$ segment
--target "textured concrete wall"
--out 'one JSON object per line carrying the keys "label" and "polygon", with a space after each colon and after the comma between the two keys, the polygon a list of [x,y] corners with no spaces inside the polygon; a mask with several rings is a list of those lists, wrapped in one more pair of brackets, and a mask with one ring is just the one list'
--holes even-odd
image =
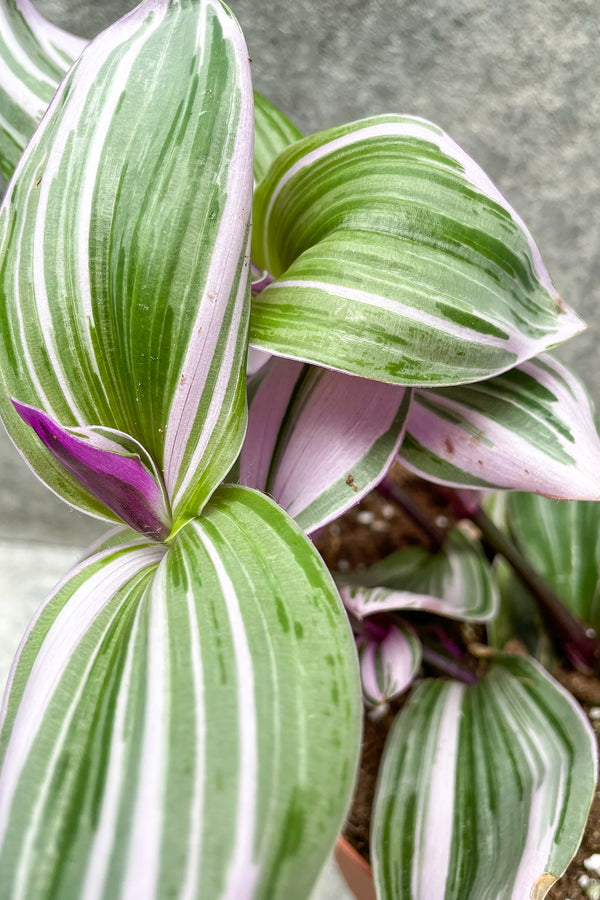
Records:
{"label": "textured concrete wall", "polygon": [[[444,128],[480,163],[525,219],[539,244],[546,263],[562,295],[591,324],[588,331],[563,348],[560,354],[582,374],[600,409],[600,356],[598,352],[600,256],[600,168],[597,162],[600,127],[600,27],[598,0],[495,0],[319,0],[229,0],[243,27],[252,57],[256,87],[281,108],[306,132],[380,112],[408,112],[429,118]],[[37,0],[36,5],[54,22],[89,37],[136,4],[127,0]]]}

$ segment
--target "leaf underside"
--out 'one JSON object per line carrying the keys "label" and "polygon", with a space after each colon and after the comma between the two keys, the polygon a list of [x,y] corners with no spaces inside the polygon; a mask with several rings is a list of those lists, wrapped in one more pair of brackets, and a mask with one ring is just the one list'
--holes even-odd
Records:
{"label": "leaf underside", "polygon": [[312,367],[291,360],[272,358],[249,384],[249,416],[248,429],[239,461],[240,482],[268,493],[295,518],[299,525],[308,533],[337,517],[364,497],[383,476],[392,463],[402,440],[410,401],[410,392],[401,387],[355,378],[339,372]]}

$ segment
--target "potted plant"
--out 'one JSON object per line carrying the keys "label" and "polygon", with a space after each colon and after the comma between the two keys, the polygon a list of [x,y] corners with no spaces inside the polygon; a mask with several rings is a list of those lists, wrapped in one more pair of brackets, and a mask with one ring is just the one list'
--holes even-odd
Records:
{"label": "potted plant", "polygon": [[[521,490],[572,501],[598,501],[600,446],[589,401],[577,379],[547,352],[584,326],[557,294],[526,225],[478,166],[437,125],[409,116],[379,116],[305,137],[265,99],[252,93],[248,52],[234,16],[219,0],[147,0],[87,46],[46,23],[26,0],[6,0],[0,15],[4,80],[0,143],[3,174],[10,180],[0,215],[0,413],[11,438],[39,478],[71,505],[113,523],[113,529],[50,594],[25,634],[8,681],[0,741],[0,879],[7,897],[103,897],[306,898],[342,827],[353,793],[361,743],[362,695],[373,709],[404,693],[424,660],[447,677],[421,681],[390,732],[373,816],[372,858],[378,897],[543,897],[577,849],[595,786],[596,739],[579,707],[534,659],[500,652],[507,634],[522,634],[509,604],[501,608],[496,576],[476,542],[458,530],[440,536],[429,522],[430,547],[410,548],[359,572],[329,571],[315,547],[324,529],[376,488],[423,520],[388,472],[398,458],[422,477],[451,491],[451,504],[481,528],[487,541],[520,566],[514,546],[482,511],[478,489]],[[597,643],[550,590],[520,565],[559,642],[579,667],[596,666]],[[537,545],[510,509],[505,525],[528,547]],[[440,623],[502,621],[484,633]]]}

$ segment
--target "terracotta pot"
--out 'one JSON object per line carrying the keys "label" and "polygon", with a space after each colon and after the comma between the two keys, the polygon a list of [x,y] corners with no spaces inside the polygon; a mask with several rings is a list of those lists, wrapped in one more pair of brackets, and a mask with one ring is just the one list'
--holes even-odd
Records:
{"label": "terracotta pot", "polygon": [[376,896],[371,867],[343,836],[339,837],[335,850],[334,856],[339,869],[350,889],[358,900],[376,900]]}

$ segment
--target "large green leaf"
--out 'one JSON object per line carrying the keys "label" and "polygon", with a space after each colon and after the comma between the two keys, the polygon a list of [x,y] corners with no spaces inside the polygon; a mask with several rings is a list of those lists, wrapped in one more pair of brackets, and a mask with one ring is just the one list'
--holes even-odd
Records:
{"label": "large green leaf", "polygon": [[471,382],[499,373],[578,332],[583,324],[561,301],[540,258],[539,251],[521,219],[479,167],[441,129],[419,118],[382,116],[327,130],[299,141],[280,154],[255,192],[252,260],[277,278],[252,301],[251,342],[258,347],[305,361],[316,362],[362,376],[400,384],[434,386]]}
{"label": "large green leaf", "polygon": [[62,77],[82,51],[87,42],[54,26],[45,20],[29,0],[4,0],[0,5],[0,173],[8,182],[25,147],[47,107]]}
{"label": "large green leaf", "polygon": [[561,363],[547,353],[496,377],[470,385],[414,392],[405,437],[400,453],[403,464],[426,479],[454,487],[490,487],[530,491],[560,499],[600,499],[600,441],[595,425],[590,399],[580,381]]}
{"label": "large green leaf", "polygon": [[233,463],[246,428],[244,370],[249,305],[248,250],[252,176],[252,98],[247,51],[237,23],[219,0],[148,0],[93,41],[67,75],[24,155],[0,213],[0,333],[1,411],[11,437],[43,480],[68,501],[98,514],[111,515],[65,472],[17,417],[8,396],[40,409],[63,427],[103,425],[131,436],[145,448],[163,474],[176,522],[196,513]]}
{"label": "large green leaf", "polygon": [[248,488],[219,488],[202,516],[183,527],[170,547],[132,545],[103,550],[74,570],[46,603],[25,638],[13,670],[2,735],[3,766],[0,781],[0,882],[5,900],[138,897],[148,900],[170,897],[305,900],[338,833],[351,796],[360,743],[360,686],[353,638],[337,592],[318,554],[294,522],[270,500]]}
{"label": "large green leaf", "polygon": [[507,497],[507,520],[512,535],[519,548],[539,573],[552,587],[563,602],[574,615],[600,633],[600,504],[592,502],[558,502],[526,493],[513,493]]}
{"label": "large green leaf", "polygon": [[378,782],[371,843],[378,900],[542,900],[577,850],[595,788],[597,764],[597,745],[592,729],[573,699],[534,662],[516,656],[498,656],[477,686],[430,680],[423,683],[397,718],[387,742]]}

